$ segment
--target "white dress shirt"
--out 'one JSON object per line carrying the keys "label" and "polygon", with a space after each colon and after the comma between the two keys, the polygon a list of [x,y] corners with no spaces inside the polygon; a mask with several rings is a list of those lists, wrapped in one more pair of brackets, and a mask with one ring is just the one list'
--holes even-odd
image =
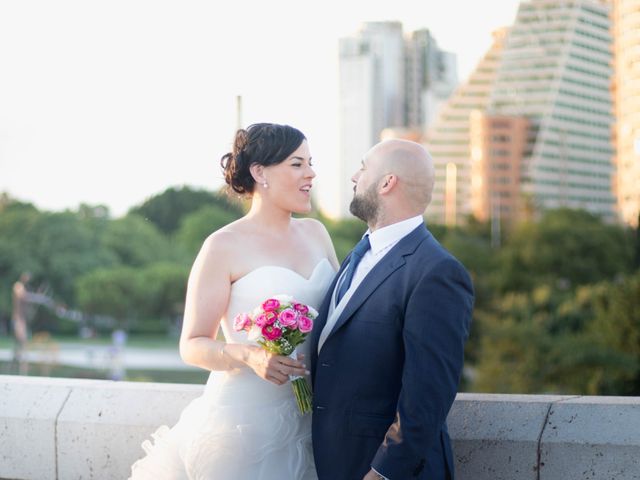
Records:
{"label": "white dress shirt", "polygon": [[371,233],[368,231],[365,233],[369,235],[371,247],[365,254],[357,267],[353,277],[350,289],[355,290],[366,276],[385,255],[403,238],[420,225],[424,223],[424,218],[420,215],[386,226]]}
{"label": "white dress shirt", "polygon": [[424,222],[423,216],[419,215],[414,217],[395,223],[379,229],[373,232],[367,231],[371,247],[364,255],[360,262],[357,266],[352,279],[351,285],[342,298],[337,306],[335,304],[335,297],[337,288],[341,283],[347,269],[344,269],[336,284],[332,297],[327,321],[319,337],[318,350],[319,351],[332,330],[344,307],[358,287],[369,273],[375,266],[399,241]]}

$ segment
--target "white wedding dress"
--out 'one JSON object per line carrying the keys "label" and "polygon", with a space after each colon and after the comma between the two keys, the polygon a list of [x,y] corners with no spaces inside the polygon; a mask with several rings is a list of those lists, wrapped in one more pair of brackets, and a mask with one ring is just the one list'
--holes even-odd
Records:
{"label": "white wedding dress", "polygon": [[[131,479],[168,480],[309,480],[317,478],[313,460],[311,442],[311,414],[300,415],[295,401],[290,383],[278,386],[259,377],[249,367],[225,372],[212,372],[207,382],[203,395],[190,403],[183,411],[177,424],[171,428],[163,425],[152,435],[154,442],[147,440],[142,445],[147,455],[133,464]],[[323,258],[308,279],[287,268],[276,266],[259,267],[234,282],[231,288],[228,310],[221,323],[224,336],[228,343],[249,343],[244,332],[236,332],[233,328],[233,319],[239,312],[249,312],[268,298],[280,294],[292,295],[295,300],[318,309],[335,272],[329,261]],[[309,358],[309,347],[307,342],[297,348]]]}

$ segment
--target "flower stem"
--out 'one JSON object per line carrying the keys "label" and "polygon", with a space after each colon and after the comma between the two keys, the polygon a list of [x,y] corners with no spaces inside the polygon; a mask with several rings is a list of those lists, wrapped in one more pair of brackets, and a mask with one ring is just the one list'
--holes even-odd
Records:
{"label": "flower stem", "polygon": [[311,412],[312,408],[312,394],[307,382],[305,378],[297,378],[291,382],[294,393],[299,410],[303,414]]}

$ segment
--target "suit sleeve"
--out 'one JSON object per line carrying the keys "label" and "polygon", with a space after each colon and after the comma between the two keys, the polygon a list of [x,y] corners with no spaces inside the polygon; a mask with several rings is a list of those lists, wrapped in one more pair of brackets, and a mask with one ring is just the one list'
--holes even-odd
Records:
{"label": "suit sleeve", "polygon": [[464,345],[468,337],[473,305],[473,290],[470,278],[465,269],[454,258],[446,258],[421,276],[410,295],[405,310],[403,336],[405,359],[402,375],[402,388],[399,397],[395,421],[390,427],[372,462],[372,468],[391,480],[410,478],[419,475],[426,462],[426,455],[430,447],[440,440],[441,431],[456,395],[463,365]]}

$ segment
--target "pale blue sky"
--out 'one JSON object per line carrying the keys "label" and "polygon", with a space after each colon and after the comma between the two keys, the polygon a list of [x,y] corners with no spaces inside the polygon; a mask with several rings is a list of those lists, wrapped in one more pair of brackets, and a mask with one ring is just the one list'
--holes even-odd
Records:
{"label": "pale blue sky", "polygon": [[518,0],[450,0],[445,2],[402,0],[353,0],[336,5],[331,2],[280,0],[249,0],[240,2],[136,0],[93,1],[89,0],[4,0],[0,2],[0,190],[45,209],[75,208],[80,202],[108,205],[114,215],[123,214],[127,208],[170,186],[186,184],[214,189],[222,185],[218,160],[228,149],[236,125],[235,95],[244,95],[243,124],[266,120],[294,125],[306,133],[318,172],[316,187],[327,191],[338,180],[333,173],[337,149],[337,38],[355,32],[361,22],[371,20],[399,20],[407,30],[429,27],[442,47],[458,54],[460,76],[465,78],[491,43],[491,30],[513,22]]}

